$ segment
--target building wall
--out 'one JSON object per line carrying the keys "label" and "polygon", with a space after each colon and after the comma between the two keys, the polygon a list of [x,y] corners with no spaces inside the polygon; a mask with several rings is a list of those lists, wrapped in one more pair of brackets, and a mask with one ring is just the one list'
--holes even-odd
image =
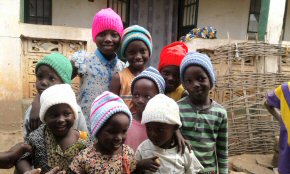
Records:
{"label": "building wall", "polygon": [[224,39],[228,38],[228,32],[231,39],[246,39],[248,22],[249,9],[250,5],[250,0],[234,0],[236,1],[228,0],[221,0],[217,1],[213,0],[201,0],[199,2],[198,17],[197,26],[200,27],[208,26],[212,26],[217,29],[217,37],[220,39]]}
{"label": "building wall", "polygon": [[283,40],[288,41],[290,41],[290,1],[288,0],[288,3],[286,11],[287,12],[286,17],[285,25],[284,38]]}
{"label": "building wall", "polygon": [[87,0],[52,0],[52,25],[63,26],[78,27],[87,28],[91,28],[92,21],[94,16],[96,12],[103,8],[107,7],[107,0],[96,0],[93,2],[91,2]]}

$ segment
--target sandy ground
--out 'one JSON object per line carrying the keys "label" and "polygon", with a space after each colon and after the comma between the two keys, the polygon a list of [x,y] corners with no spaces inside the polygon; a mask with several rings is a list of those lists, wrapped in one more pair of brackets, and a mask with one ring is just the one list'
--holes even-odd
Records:
{"label": "sandy ground", "polygon": [[[7,150],[14,145],[19,142],[23,142],[23,139],[22,130],[10,132],[5,132],[1,130],[0,131],[0,152]],[[13,174],[14,169],[5,170],[1,169],[0,170],[0,174]]]}

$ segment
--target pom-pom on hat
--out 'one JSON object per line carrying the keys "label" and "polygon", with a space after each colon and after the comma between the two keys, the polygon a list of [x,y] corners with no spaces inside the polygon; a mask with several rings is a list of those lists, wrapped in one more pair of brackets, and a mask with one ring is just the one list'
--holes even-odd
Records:
{"label": "pom-pom on hat", "polygon": [[210,82],[211,89],[212,89],[215,83],[215,76],[213,67],[210,59],[207,55],[196,52],[188,52],[184,59],[182,61],[180,67],[180,74],[181,82],[183,83],[184,76],[184,72],[189,66],[196,65],[202,67],[206,72],[209,78]]}
{"label": "pom-pom on hat", "polygon": [[142,114],[143,115],[142,117],[141,124],[145,124],[151,122],[156,122],[169,124],[174,125],[178,125],[180,128],[182,125],[179,113],[179,108],[176,102],[172,99],[163,94],[158,94],[148,101],[148,102]]}
{"label": "pom-pom on hat", "polygon": [[168,45],[163,48],[160,54],[160,59],[158,68],[159,72],[162,68],[167,66],[174,65],[179,67],[181,62],[187,53],[188,52],[188,48],[183,42],[177,41]]}
{"label": "pom-pom on hat", "polygon": [[130,121],[130,126],[132,122],[132,115],[128,107],[120,97],[108,91],[105,91],[95,99],[91,106],[90,118],[90,122],[92,134],[94,137],[106,122],[107,120],[117,113],[121,113],[120,112],[124,113],[128,116]]}
{"label": "pom-pom on hat", "polygon": [[144,78],[148,79],[154,82],[156,85],[158,89],[159,93],[164,93],[165,89],[165,81],[161,75],[158,71],[158,70],[150,66],[143,71],[132,80],[131,87],[131,93],[133,93],[133,88],[137,80]]}
{"label": "pom-pom on hat", "polygon": [[67,84],[71,84],[72,72],[72,66],[70,61],[63,55],[59,53],[55,52],[45,56],[44,57],[43,59],[39,60],[37,64],[36,63],[35,73],[37,73],[38,68],[42,65],[46,65],[53,69],[62,80],[63,82]]}
{"label": "pom-pom on hat", "polygon": [[138,25],[134,25],[125,29],[122,37],[121,50],[121,54],[124,58],[125,56],[125,51],[129,43],[135,40],[140,40],[144,42],[148,48],[150,55],[152,55],[152,39],[150,34],[149,31],[142,27]]}
{"label": "pom-pom on hat", "polygon": [[96,36],[100,33],[106,30],[112,30],[117,31],[121,38],[123,31],[123,25],[121,17],[114,11],[110,8],[105,8],[107,9],[103,9],[96,13],[96,14],[94,17],[92,24],[92,33],[93,41],[96,42]]}
{"label": "pom-pom on hat", "polygon": [[58,84],[50,87],[43,91],[43,92],[40,97],[40,111],[39,116],[41,121],[44,122],[45,122],[45,115],[48,109],[53,106],[59,104],[68,104],[71,108],[73,110],[75,117],[75,121],[78,117],[78,107],[75,94],[70,85],[66,84]]}

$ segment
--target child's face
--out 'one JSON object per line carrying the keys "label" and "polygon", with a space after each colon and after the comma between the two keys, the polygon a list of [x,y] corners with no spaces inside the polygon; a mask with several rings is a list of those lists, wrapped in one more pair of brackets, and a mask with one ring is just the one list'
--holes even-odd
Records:
{"label": "child's face", "polygon": [[40,94],[46,89],[51,86],[55,85],[56,84],[63,84],[63,82],[62,80],[53,69],[48,66],[44,65],[42,65],[38,67],[36,74],[36,88],[38,93]]}
{"label": "child's face", "polygon": [[126,138],[126,134],[129,127],[129,118],[126,114],[122,113],[118,113],[114,115],[103,125],[103,126],[97,134],[96,137],[98,141],[98,146],[103,154],[114,154],[119,151]]}
{"label": "child's face", "polygon": [[147,135],[151,142],[156,146],[163,148],[170,148],[173,142],[174,134],[177,128],[177,126],[163,123],[155,122],[150,122],[145,124],[146,128]]}
{"label": "child's face", "polygon": [[170,65],[172,66],[167,66],[162,68],[160,71],[160,72],[166,83],[165,93],[169,93],[173,91],[181,84],[180,81],[180,73],[179,68],[178,66]]}
{"label": "child's face", "polygon": [[154,82],[148,79],[144,78],[137,80],[134,85],[133,90],[132,96],[133,96],[132,100],[134,105],[135,105],[137,112],[138,115],[142,115],[142,113],[144,110],[149,100],[159,93],[158,89]]}
{"label": "child's face", "polygon": [[98,48],[101,52],[103,54],[110,57],[115,54],[115,52],[118,48],[120,44],[120,37],[118,33],[118,32],[111,30],[105,30],[96,36],[96,44]]}
{"label": "child's face", "polygon": [[127,47],[125,51],[125,56],[131,67],[138,70],[143,70],[145,67],[148,61],[150,56],[149,54],[149,50],[145,43],[143,41],[139,40],[135,40],[131,42],[130,42]]}
{"label": "child's face", "polygon": [[210,81],[208,76],[204,70],[199,66],[190,66],[184,71],[184,75],[183,84],[184,88],[188,91],[189,95],[190,98],[194,100],[198,100],[204,99],[209,96],[208,95],[210,90]]}
{"label": "child's face", "polygon": [[65,136],[69,131],[72,127],[74,123],[75,117],[74,113],[71,107],[67,104],[58,104],[49,108],[46,113],[44,117],[46,124],[50,129],[54,135],[54,136],[61,137]]}

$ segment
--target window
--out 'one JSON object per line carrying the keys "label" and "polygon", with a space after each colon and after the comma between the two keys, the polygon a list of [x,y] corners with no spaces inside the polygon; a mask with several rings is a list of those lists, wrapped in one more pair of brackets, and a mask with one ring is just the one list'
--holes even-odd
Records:
{"label": "window", "polygon": [[52,0],[24,0],[24,21],[25,23],[38,24],[42,24],[51,25],[52,21]]}
{"label": "window", "polygon": [[130,1],[128,0],[107,0],[107,7],[108,7],[112,8],[115,12],[119,14],[123,22],[124,28],[128,27],[129,25],[129,14],[130,10],[129,9]]}
{"label": "window", "polygon": [[[259,20],[261,5],[261,0],[251,0],[250,5],[249,17],[248,22],[248,28],[247,30],[248,34],[252,35],[253,37],[258,31]],[[252,33],[254,34],[249,34]]]}
{"label": "window", "polygon": [[186,34],[192,29],[197,27],[197,20],[198,8],[198,4],[199,0],[180,0],[179,3],[179,8],[178,27],[178,37],[180,37]]}
{"label": "window", "polygon": [[286,19],[287,11],[288,4],[288,0],[286,0],[285,8],[283,20],[282,33],[283,31],[282,36],[282,40],[284,40],[285,32]]}

